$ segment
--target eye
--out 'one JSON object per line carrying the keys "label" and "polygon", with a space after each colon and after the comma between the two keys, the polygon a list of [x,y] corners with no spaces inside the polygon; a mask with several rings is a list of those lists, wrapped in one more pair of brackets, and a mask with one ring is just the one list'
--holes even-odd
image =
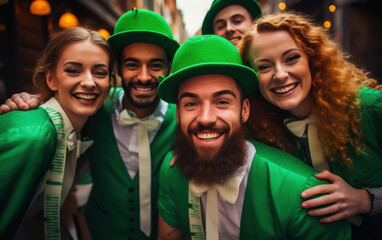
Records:
{"label": "eye", "polygon": [[272,67],[268,64],[258,64],[260,65],[255,65],[255,69],[253,69],[257,72],[259,72],[263,73],[268,72],[271,68]]}
{"label": "eye", "polygon": [[232,22],[236,25],[238,25],[243,22],[243,19],[234,19]]}
{"label": "eye", "polygon": [[154,71],[159,71],[163,69],[164,68],[163,64],[159,63],[154,63],[150,65],[150,69]]}
{"label": "eye", "polygon": [[217,105],[225,105],[229,104],[229,101],[225,100],[219,100],[217,103]]}
{"label": "eye", "polygon": [[221,30],[225,28],[226,24],[222,22],[218,22],[220,23],[216,23],[214,27],[216,30]]}
{"label": "eye", "polygon": [[138,69],[138,64],[131,62],[130,63],[126,63],[125,66],[126,68],[130,70],[134,70]]}
{"label": "eye", "polygon": [[196,106],[196,103],[194,102],[188,102],[183,105],[186,107],[192,107]]}
{"label": "eye", "polygon": [[235,23],[233,24],[238,25],[244,21],[244,18],[241,16],[237,16],[232,19],[232,23]]}
{"label": "eye", "polygon": [[287,56],[286,62],[289,63],[293,63],[299,59],[300,57],[300,55],[298,54],[294,54],[296,55],[292,55],[288,57]]}
{"label": "eye", "polygon": [[81,72],[76,69],[70,68],[66,68],[68,69],[64,69],[65,72],[71,75],[75,75],[80,73]]}
{"label": "eye", "polygon": [[102,78],[108,75],[108,71],[102,70],[97,70],[99,71],[95,71],[94,74],[96,77],[102,77]]}

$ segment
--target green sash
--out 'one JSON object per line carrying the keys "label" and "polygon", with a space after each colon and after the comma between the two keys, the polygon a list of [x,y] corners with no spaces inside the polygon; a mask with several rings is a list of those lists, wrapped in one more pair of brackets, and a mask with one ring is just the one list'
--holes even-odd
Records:
{"label": "green sash", "polygon": [[66,143],[65,130],[62,117],[58,112],[47,106],[40,106],[45,109],[52,121],[57,131],[57,143],[55,153],[51,165],[48,170],[45,176],[46,182],[44,201],[44,215],[45,235],[45,239],[61,239],[60,228],[60,211],[61,193],[63,181],[64,172],[66,157]]}

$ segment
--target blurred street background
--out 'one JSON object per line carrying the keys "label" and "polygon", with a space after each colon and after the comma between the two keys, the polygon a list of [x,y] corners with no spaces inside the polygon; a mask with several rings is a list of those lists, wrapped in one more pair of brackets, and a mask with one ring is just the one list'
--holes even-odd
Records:
{"label": "blurred street background", "polygon": [[[32,83],[32,76],[34,65],[50,38],[66,27],[81,26],[101,32],[106,38],[113,33],[114,26],[118,18],[125,12],[135,7],[154,11],[162,15],[169,23],[177,40],[182,43],[189,37],[200,34],[200,27],[205,14],[211,5],[212,0],[77,0],[0,0],[0,105],[14,93],[24,91],[32,93],[37,92]],[[382,21],[381,7],[378,0],[258,0],[265,14],[280,11],[296,10],[312,16],[321,24],[327,28],[331,35],[351,57],[352,62],[364,68],[381,83],[382,77],[382,33],[381,29]],[[42,2],[48,5],[47,9],[34,7]]]}

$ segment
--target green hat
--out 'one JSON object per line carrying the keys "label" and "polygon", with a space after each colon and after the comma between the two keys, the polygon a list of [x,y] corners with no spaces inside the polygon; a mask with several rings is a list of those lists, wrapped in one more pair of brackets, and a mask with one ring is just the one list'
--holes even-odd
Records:
{"label": "green hat", "polygon": [[172,74],[165,78],[161,76],[159,76],[160,83],[158,89],[159,96],[165,101],[171,103],[176,103],[179,85],[184,81],[192,77],[209,74],[220,74],[229,76],[235,79],[242,88],[244,97],[248,96],[258,85],[258,80],[256,72],[248,67],[243,65],[239,52],[233,44],[224,38],[214,35],[203,35],[191,38],[184,42],[182,46],[179,48],[174,57],[172,67]]}
{"label": "green hat", "polygon": [[214,0],[211,6],[204,19],[202,26],[202,34],[213,34],[214,32],[213,25],[213,21],[216,15],[224,8],[230,5],[240,5],[247,9],[250,14],[252,15],[253,19],[256,19],[262,16],[262,11],[260,6],[257,2],[256,0]]}
{"label": "green hat", "polygon": [[120,17],[117,22],[114,29],[114,34],[107,39],[107,41],[113,48],[116,56],[119,56],[124,47],[130,44],[138,42],[142,42],[157,45],[164,48],[172,59],[180,44],[174,39],[170,26],[161,15],[151,11],[142,9],[135,9],[127,12]]}

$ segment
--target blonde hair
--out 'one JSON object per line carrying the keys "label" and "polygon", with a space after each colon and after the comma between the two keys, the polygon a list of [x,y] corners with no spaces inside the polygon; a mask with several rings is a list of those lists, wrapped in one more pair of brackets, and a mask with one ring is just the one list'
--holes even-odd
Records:
{"label": "blonde hair", "polygon": [[34,85],[38,88],[40,96],[44,102],[54,95],[54,92],[50,90],[46,82],[45,73],[46,70],[50,70],[54,72],[58,61],[61,54],[65,47],[71,44],[82,41],[88,40],[94,44],[99,46],[105,50],[109,57],[109,75],[112,87],[116,85],[115,80],[112,74],[114,67],[114,59],[113,52],[109,44],[105,40],[102,35],[95,31],[79,27],[71,28],[63,31],[55,38],[49,42],[42,55],[40,59],[38,60],[34,70],[33,77],[33,81]]}
{"label": "blonde hair", "polygon": [[[364,147],[358,110],[357,95],[360,86],[376,86],[376,81],[368,77],[368,73],[358,68],[350,62],[334,41],[330,39],[326,31],[304,15],[297,13],[281,13],[265,16],[257,20],[244,36],[240,51],[244,63],[249,66],[249,52],[251,45],[259,33],[273,31],[286,31],[291,35],[295,42],[303,48],[308,56],[312,80],[311,94],[314,100],[312,111],[316,115],[319,139],[322,143],[325,156],[331,161],[337,160],[345,162],[350,167],[353,161],[346,156],[349,142],[358,153],[362,152]],[[294,144],[290,141],[291,135],[284,125],[283,120],[290,115],[287,111],[283,111],[270,103],[257,91],[250,97],[252,114],[249,120],[249,124],[253,131],[253,137],[258,140],[272,145],[289,152],[294,153]]]}

